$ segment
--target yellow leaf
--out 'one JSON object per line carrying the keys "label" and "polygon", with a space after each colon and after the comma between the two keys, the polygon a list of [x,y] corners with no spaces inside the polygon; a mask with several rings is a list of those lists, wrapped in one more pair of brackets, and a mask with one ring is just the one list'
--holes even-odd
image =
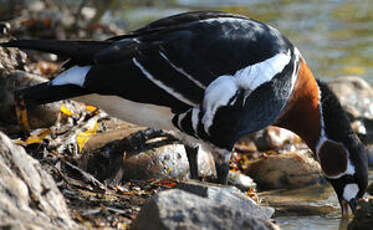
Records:
{"label": "yellow leaf", "polygon": [[93,122],[93,123],[90,128],[89,128],[84,132],[79,133],[77,136],[77,145],[78,143],[79,152],[81,152],[84,146],[89,139],[96,134],[96,131],[98,127],[98,124],[96,120],[92,120]]}
{"label": "yellow leaf", "polygon": [[49,129],[43,129],[41,130],[37,133],[36,134],[29,137],[28,136],[27,140],[24,142],[28,145],[36,143],[41,143],[45,137],[47,137],[51,132],[51,130]]}
{"label": "yellow leaf", "polygon": [[91,112],[95,112],[99,109],[97,107],[89,105],[86,105],[85,108],[86,110]]}
{"label": "yellow leaf", "polygon": [[68,116],[72,116],[73,114],[68,108],[63,105],[60,107],[60,110],[63,114]]}

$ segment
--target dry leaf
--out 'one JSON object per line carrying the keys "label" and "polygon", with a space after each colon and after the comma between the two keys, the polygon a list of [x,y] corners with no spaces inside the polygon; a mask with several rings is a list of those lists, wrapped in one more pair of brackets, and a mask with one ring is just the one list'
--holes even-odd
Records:
{"label": "dry leaf", "polygon": [[173,179],[164,179],[166,180],[162,180],[157,183],[157,185],[161,185],[166,187],[168,188],[172,188],[176,186],[177,184],[177,182]]}
{"label": "dry leaf", "polygon": [[88,121],[92,123],[87,130],[78,134],[76,138],[79,149],[79,152],[81,152],[83,148],[86,143],[91,137],[95,135],[98,127],[98,124],[96,120],[89,120],[91,121]]}
{"label": "dry leaf", "polygon": [[43,142],[44,138],[48,136],[51,132],[52,131],[48,128],[44,128],[46,129],[40,129],[35,132],[24,141],[20,140],[16,140],[15,142],[16,144],[20,144],[26,146],[32,144],[39,143]]}
{"label": "dry leaf", "polygon": [[42,129],[37,133],[35,134],[37,135],[33,135],[27,138],[28,139],[24,142],[28,145],[36,143],[41,143],[44,139],[46,137],[51,133],[51,130],[48,128],[44,129]]}
{"label": "dry leaf", "polygon": [[63,112],[61,113],[67,116],[72,116],[73,114],[68,108],[63,105],[60,107],[60,111]]}
{"label": "dry leaf", "polygon": [[85,108],[87,111],[94,112],[94,113],[97,112],[98,108],[94,106],[88,105],[86,105]]}

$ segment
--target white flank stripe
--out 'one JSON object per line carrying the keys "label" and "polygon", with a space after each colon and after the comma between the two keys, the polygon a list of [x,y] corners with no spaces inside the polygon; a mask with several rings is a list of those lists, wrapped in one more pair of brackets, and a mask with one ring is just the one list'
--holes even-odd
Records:
{"label": "white flank stripe", "polygon": [[262,62],[254,64],[254,65],[246,67],[237,71],[234,76],[237,80],[238,86],[244,89],[249,89],[253,90],[264,83],[270,81],[276,74],[281,73],[286,65],[290,62],[291,58],[290,49],[287,54],[283,53],[279,53],[272,57]]}
{"label": "white flank stripe", "polygon": [[183,129],[182,125],[182,121],[183,121],[188,112],[187,110],[187,112],[180,114],[178,118],[178,127],[181,129]]}
{"label": "white flank stripe", "polygon": [[71,84],[83,87],[85,80],[86,76],[88,72],[91,68],[91,66],[83,66],[81,67],[79,66],[75,66],[65,71],[59,75],[53,80],[51,82],[52,85],[62,85]]}
{"label": "white flank stripe", "polygon": [[174,89],[169,87],[159,80],[158,80],[151,75],[137,60],[135,57],[131,59],[133,60],[133,62],[141,71],[146,77],[159,87],[166,91],[166,92],[170,94],[179,100],[187,104],[192,106],[196,106],[196,104],[184,97],[179,93],[174,90]]}
{"label": "white flank stripe", "polygon": [[291,60],[291,53],[290,50],[286,53],[280,53],[262,62],[244,68],[237,71],[233,76],[225,75],[219,77],[212,82],[206,89],[203,104],[203,113],[202,121],[206,133],[209,133],[209,129],[213,123],[215,114],[218,108],[222,106],[227,106],[229,101],[236,93],[240,89],[246,90],[245,99],[253,91],[262,84],[272,80],[275,75],[282,72],[285,67]]}
{"label": "white flank stripe", "polygon": [[198,116],[200,111],[199,108],[194,107],[192,110],[192,126],[195,133],[197,133],[197,130],[199,119],[198,120],[199,116]]}
{"label": "white flank stripe", "polygon": [[203,89],[207,88],[206,87],[200,83],[200,82],[195,79],[189,74],[185,72],[183,68],[178,67],[171,62],[165,54],[161,51],[159,51],[160,55],[177,71],[185,76],[190,80],[193,82],[199,87]]}
{"label": "white flank stripe", "polygon": [[203,108],[204,114],[202,120],[204,127],[205,132],[209,134],[209,129],[213,122],[216,111],[219,107],[227,105],[230,99],[235,95],[237,90],[238,90],[236,80],[231,76],[221,76],[213,81],[208,87],[205,92],[203,104]]}

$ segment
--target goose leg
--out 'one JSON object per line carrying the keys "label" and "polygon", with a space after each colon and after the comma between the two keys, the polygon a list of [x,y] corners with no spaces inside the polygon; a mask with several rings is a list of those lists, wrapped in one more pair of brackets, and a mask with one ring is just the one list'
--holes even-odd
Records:
{"label": "goose leg", "polygon": [[192,146],[184,145],[187,156],[189,164],[190,169],[191,179],[199,179],[198,166],[198,154],[199,146],[194,147]]}

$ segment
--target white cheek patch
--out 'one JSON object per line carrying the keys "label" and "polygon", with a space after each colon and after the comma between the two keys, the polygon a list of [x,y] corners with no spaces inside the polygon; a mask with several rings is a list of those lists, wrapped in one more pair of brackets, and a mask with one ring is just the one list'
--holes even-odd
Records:
{"label": "white cheek patch", "polygon": [[343,193],[343,198],[348,202],[353,198],[355,198],[359,191],[359,188],[357,184],[349,184],[345,185]]}

